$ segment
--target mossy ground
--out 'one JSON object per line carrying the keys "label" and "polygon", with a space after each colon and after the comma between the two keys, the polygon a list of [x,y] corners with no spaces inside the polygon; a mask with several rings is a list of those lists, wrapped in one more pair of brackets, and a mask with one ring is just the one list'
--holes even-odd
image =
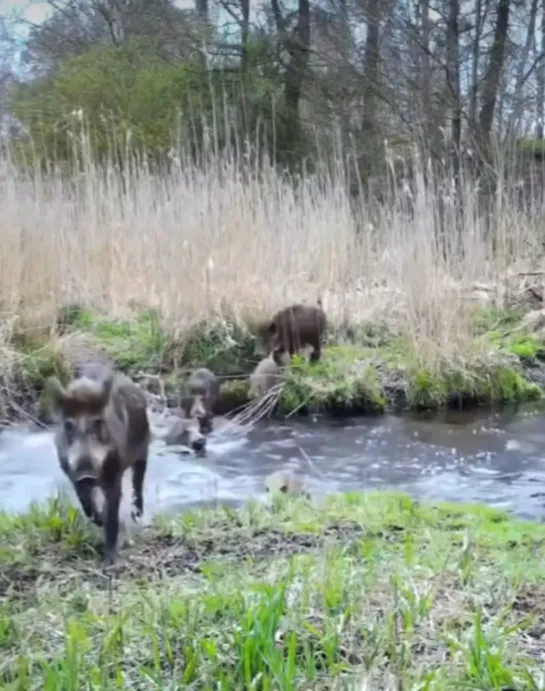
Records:
{"label": "mossy ground", "polygon": [[325,348],[323,360],[312,366],[305,357],[295,356],[288,370],[280,407],[283,411],[296,410],[349,413],[384,411],[388,408],[431,409],[448,406],[461,407],[539,399],[542,395],[542,387],[527,377],[527,371],[536,361],[527,356],[532,346],[532,354],[539,352],[537,339],[528,335],[521,335],[513,340],[506,338],[495,343],[490,339],[490,346],[485,353],[480,349],[466,359],[455,362],[444,359],[437,360],[432,367],[423,363],[411,345],[402,339],[393,337],[379,347],[356,345],[336,345]]}
{"label": "mossy ground", "polygon": [[544,525],[510,519],[506,514],[486,508],[455,505],[420,505],[405,494],[331,495],[325,505],[315,506],[303,499],[280,497],[269,507],[251,503],[247,508],[194,511],[160,521],[131,535],[131,544],[122,543],[120,563],[108,574],[100,569],[97,549],[102,535],[62,500],[18,518],[0,514],[0,684],[5,690],[112,689],[434,689],[543,689],[545,596]]}
{"label": "mossy ground", "polygon": [[[414,409],[516,402],[541,397],[545,381],[545,334],[524,332],[523,326],[524,310],[483,308],[475,313],[475,349],[457,362],[439,357],[429,365],[408,340],[372,325],[350,326],[335,334],[330,334],[320,362],[311,365],[305,355],[295,356],[286,369],[284,389],[277,409],[280,414],[318,412],[338,414],[377,413],[393,407]],[[222,414],[248,401],[247,377],[266,351],[256,328],[220,321],[209,324],[198,324],[181,336],[167,333],[158,314],[149,310],[141,311],[132,319],[114,321],[89,310],[74,307],[63,312],[56,336],[45,343],[21,339],[17,343],[17,355],[10,382],[4,386],[4,418],[10,403],[12,416],[29,407],[39,418],[44,403],[31,407],[40,396],[45,378],[52,373],[67,381],[73,371],[73,362],[66,354],[66,344],[73,335],[85,336],[89,344],[112,360],[120,369],[132,375],[142,372],[162,375],[169,401],[175,404],[183,392],[188,373],[195,367],[207,366],[223,379]]]}

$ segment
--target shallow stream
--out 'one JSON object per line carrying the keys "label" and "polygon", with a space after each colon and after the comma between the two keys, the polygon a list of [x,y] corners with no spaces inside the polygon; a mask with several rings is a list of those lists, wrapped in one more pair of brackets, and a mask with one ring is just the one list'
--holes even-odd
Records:
{"label": "shallow stream", "polygon": [[[265,496],[265,476],[287,463],[298,464],[309,474],[309,488],[315,496],[328,492],[373,489],[406,490],[419,499],[475,501],[510,510],[524,518],[545,518],[545,412],[535,405],[514,411],[506,410],[500,413],[471,413],[451,412],[432,415],[347,419],[341,421],[311,420],[286,424],[260,423],[247,434],[224,420],[216,419],[216,428],[208,442],[207,456],[203,458],[181,454],[157,438],[151,446],[145,494],[147,516],[218,503],[238,505],[253,497]],[[42,501],[54,496],[59,488],[66,488],[74,496],[58,465],[51,430],[32,431],[23,427],[0,430],[0,509],[16,512],[24,512],[33,501]],[[163,417],[151,416],[159,436],[171,422]],[[123,513],[127,510],[129,493],[125,492]],[[305,456],[313,461],[310,470]]]}

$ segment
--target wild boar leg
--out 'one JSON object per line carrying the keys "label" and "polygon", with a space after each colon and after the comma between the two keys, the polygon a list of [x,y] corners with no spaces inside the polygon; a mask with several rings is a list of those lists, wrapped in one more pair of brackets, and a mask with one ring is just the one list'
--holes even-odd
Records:
{"label": "wild boar leg", "polygon": [[143,486],[147,465],[147,457],[135,462],[132,473],[133,497],[133,509],[131,513],[131,516],[134,521],[138,520],[143,514]]}
{"label": "wild boar leg", "polygon": [[97,526],[102,527],[103,521],[101,516],[97,509],[95,501],[94,492],[96,491],[97,485],[94,480],[84,479],[74,483],[75,490],[81,505],[86,516],[94,522]]}
{"label": "wild boar leg", "polygon": [[114,564],[117,554],[117,547],[119,528],[119,512],[121,496],[121,486],[122,474],[119,472],[105,488],[105,522],[104,524],[105,538],[104,559],[106,564]]}
{"label": "wild boar leg", "polygon": [[317,345],[310,354],[310,358],[309,358],[311,363],[315,363],[319,361],[321,354],[321,347]]}
{"label": "wild boar leg", "polygon": [[207,413],[199,418],[200,430],[201,434],[210,434],[213,430],[213,416],[209,413]]}

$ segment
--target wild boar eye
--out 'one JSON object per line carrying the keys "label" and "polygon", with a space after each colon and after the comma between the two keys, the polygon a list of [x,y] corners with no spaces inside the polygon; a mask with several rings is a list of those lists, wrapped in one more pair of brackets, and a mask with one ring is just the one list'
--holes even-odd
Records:
{"label": "wild boar eye", "polygon": [[98,439],[102,439],[104,432],[104,426],[102,418],[95,418],[92,422],[92,429],[94,434]]}
{"label": "wild boar eye", "polygon": [[74,423],[70,420],[65,420],[64,423],[64,432],[68,441],[72,440],[74,436],[75,431],[75,427]]}

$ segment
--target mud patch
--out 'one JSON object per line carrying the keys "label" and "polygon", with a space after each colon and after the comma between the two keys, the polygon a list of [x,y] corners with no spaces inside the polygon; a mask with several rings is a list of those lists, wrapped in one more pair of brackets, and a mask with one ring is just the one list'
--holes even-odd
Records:
{"label": "mud patch", "polygon": [[535,583],[532,584],[526,584],[521,587],[513,602],[512,608],[514,613],[518,614],[517,618],[528,619],[533,623],[525,626],[525,648],[527,653],[535,660],[545,665],[545,586]]}
{"label": "mud patch", "polygon": [[96,552],[91,543],[76,550],[51,543],[26,563],[3,564],[0,574],[0,598],[28,598],[44,583],[55,582],[58,589],[68,592],[76,580],[83,580],[96,586],[105,585],[112,586],[112,580],[124,578],[146,580],[189,573],[199,573],[206,562],[214,561],[239,562],[246,560],[257,561],[320,550],[326,543],[331,541],[349,546],[363,537],[395,540],[400,526],[390,535],[368,531],[364,527],[354,522],[336,522],[325,526],[319,533],[298,533],[269,528],[260,528],[251,532],[216,526],[213,533],[193,538],[179,537],[150,530],[134,540],[134,544],[121,547],[119,561],[115,566],[104,569],[100,566],[100,547],[97,541]]}
{"label": "mud patch", "polygon": [[518,592],[513,603],[513,610],[526,614],[533,614],[538,618],[545,621],[545,586],[537,584],[525,584]]}
{"label": "mud patch", "polygon": [[276,556],[287,556],[319,549],[324,542],[324,536],[309,534],[291,534],[276,530],[262,530],[254,532],[251,536],[246,535],[212,538],[196,541],[174,540],[170,538],[163,538],[160,545],[147,545],[139,552],[127,556],[126,563],[120,567],[119,573],[134,575],[144,573],[156,576],[161,574],[172,576],[184,571],[200,571],[203,562],[213,560],[225,560],[237,562],[248,559],[257,561]]}

